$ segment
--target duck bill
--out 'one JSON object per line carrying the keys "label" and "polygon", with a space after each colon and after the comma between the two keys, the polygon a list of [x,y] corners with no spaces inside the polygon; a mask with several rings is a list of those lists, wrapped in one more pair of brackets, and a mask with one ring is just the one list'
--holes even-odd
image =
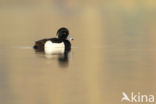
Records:
{"label": "duck bill", "polygon": [[69,39],[67,40],[71,40],[69,41],[74,40],[74,38],[70,36],[66,37]]}

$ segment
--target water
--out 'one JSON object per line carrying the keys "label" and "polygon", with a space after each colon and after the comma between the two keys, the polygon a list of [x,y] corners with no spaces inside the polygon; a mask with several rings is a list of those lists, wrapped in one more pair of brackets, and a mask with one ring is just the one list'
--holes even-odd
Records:
{"label": "water", "polygon": [[[67,3],[67,8],[64,10],[53,7],[41,5],[29,8],[13,4],[8,6],[4,3],[0,10],[0,60],[0,103],[5,104],[121,104],[122,92],[125,92],[129,94],[132,92],[144,94],[151,94],[156,95],[156,82],[155,84],[156,75],[155,71],[156,67],[155,63],[156,61],[156,49],[155,44],[156,39],[155,35],[156,31],[155,28],[156,24],[155,15],[156,10],[153,3],[148,3],[142,2],[142,4],[138,4],[134,2],[122,4],[121,2],[107,3],[109,6],[103,5],[105,6],[94,4],[80,6],[80,4],[73,2],[74,6]],[[76,40],[72,41],[72,51],[66,57],[59,55],[46,56],[45,54],[37,53],[32,49],[35,41],[43,38],[54,37],[58,28],[63,26],[68,27],[71,35]],[[44,4],[49,5],[46,2]]]}

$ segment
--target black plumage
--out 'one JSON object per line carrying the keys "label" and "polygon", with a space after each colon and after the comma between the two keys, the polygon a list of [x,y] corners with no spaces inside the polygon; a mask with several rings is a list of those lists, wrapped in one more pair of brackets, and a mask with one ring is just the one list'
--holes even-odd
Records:
{"label": "black plumage", "polygon": [[44,39],[36,41],[34,46],[32,47],[36,50],[34,51],[40,52],[44,52],[44,46],[46,42],[50,40],[52,43],[62,43],[63,42],[65,46],[65,50],[66,52],[71,50],[71,44],[69,40],[67,40],[67,38],[69,34],[69,32],[67,28],[60,28],[57,32],[57,34],[58,38],[54,38]]}

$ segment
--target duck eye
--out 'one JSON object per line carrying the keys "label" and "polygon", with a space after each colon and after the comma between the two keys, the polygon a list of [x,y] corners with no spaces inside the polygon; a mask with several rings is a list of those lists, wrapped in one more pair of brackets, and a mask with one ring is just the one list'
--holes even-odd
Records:
{"label": "duck eye", "polygon": [[66,32],[64,32],[62,33],[66,35]]}

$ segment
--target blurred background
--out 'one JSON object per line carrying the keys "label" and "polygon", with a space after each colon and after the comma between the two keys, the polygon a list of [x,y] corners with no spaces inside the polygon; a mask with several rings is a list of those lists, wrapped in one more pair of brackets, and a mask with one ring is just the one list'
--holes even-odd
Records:
{"label": "blurred background", "polygon": [[[156,28],[156,0],[84,0],[7,0],[0,0],[0,103],[3,104],[121,104],[122,92],[131,93],[131,92],[149,95],[150,94],[156,95],[156,82],[153,80],[156,79]],[[61,61],[60,56],[56,55],[48,58],[43,54],[36,54],[32,48],[35,41],[44,38],[56,37],[56,31],[61,27],[67,27],[70,31],[71,36],[75,39],[72,43],[72,50],[68,59]]]}

